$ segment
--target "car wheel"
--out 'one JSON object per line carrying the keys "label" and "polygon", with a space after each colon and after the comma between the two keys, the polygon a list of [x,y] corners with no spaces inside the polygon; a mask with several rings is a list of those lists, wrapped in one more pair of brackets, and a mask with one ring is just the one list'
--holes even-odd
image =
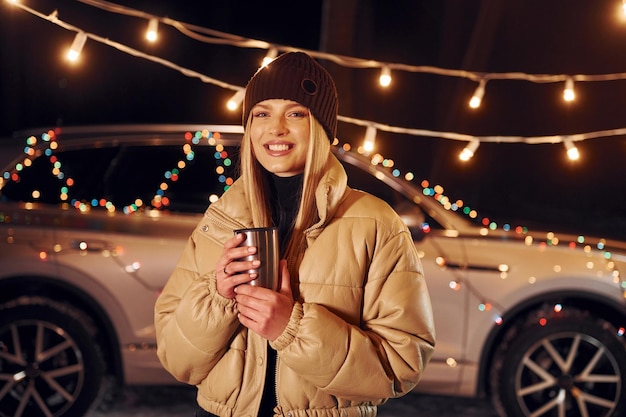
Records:
{"label": "car wheel", "polygon": [[53,301],[40,298],[25,298],[0,307],[0,416],[25,417],[54,416],[81,416],[86,414],[99,394],[104,372],[104,364],[101,353],[93,337],[93,331],[88,331],[90,320],[85,315],[74,309]]}
{"label": "car wheel", "polygon": [[519,332],[500,348],[492,370],[492,392],[494,404],[499,413],[511,417],[611,417],[621,415],[626,392],[624,383],[626,376],[626,358],[625,347],[617,337],[617,331],[608,323],[580,315],[575,317],[547,318],[545,322],[530,326]]}

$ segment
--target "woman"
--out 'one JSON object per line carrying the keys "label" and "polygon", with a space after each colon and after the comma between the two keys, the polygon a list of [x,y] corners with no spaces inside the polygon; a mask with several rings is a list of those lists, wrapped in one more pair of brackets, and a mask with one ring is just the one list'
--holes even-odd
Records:
{"label": "woman", "polygon": [[[375,416],[377,407],[388,399],[406,394],[417,384],[434,349],[434,330],[431,306],[421,267],[410,233],[397,214],[384,202],[371,195],[348,188],[346,173],[329,149],[337,126],[337,93],[332,77],[314,60],[304,53],[292,52],[280,56],[253,76],[246,87],[243,121],[246,128],[241,146],[241,176],[216,203],[211,204],[193,233],[179,263],[156,303],[155,318],[159,358],[166,369],[178,380],[198,387],[199,416],[360,416]],[[257,261],[240,261],[257,249],[238,246],[245,237],[232,235],[235,229],[277,225],[281,244],[280,286],[277,291],[247,284],[256,277]]]}

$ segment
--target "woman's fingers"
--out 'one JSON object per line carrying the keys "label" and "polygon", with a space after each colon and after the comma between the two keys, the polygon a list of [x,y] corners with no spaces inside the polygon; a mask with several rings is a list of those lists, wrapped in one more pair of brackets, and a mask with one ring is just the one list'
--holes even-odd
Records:
{"label": "woman's fingers", "polygon": [[245,246],[242,247],[238,245],[246,238],[243,234],[238,234],[225,242],[222,254],[215,267],[218,293],[226,298],[232,299],[235,295],[234,288],[243,283],[249,282],[257,277],[256,269],[260,266],[260,262],[252,256],[257,252],[257,247]]}

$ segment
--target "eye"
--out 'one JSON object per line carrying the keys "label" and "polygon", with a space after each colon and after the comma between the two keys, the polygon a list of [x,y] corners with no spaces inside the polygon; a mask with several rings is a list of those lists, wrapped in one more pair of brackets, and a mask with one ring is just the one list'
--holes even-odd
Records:
{"label": "eye", "polygon": [[289,113],[289,116],[299,118],[308,117],[308,111],[305,109],[298,109]]}
{"label": "eye", "polygon": [[265,111],[256,111],[258,112],[253,112],[253,117],[257,118],[261,118],[269,116],[267,115],[269,114]]}

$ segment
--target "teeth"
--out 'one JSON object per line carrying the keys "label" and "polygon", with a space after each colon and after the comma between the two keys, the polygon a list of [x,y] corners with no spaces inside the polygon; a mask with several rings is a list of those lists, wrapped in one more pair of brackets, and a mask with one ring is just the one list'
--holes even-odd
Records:
{"label": "teeth", "polygon": [[285,144],[270,144],[272,145],[268,145],[269,150],[274,151],[285,151],[289,149],[289,146]]}

